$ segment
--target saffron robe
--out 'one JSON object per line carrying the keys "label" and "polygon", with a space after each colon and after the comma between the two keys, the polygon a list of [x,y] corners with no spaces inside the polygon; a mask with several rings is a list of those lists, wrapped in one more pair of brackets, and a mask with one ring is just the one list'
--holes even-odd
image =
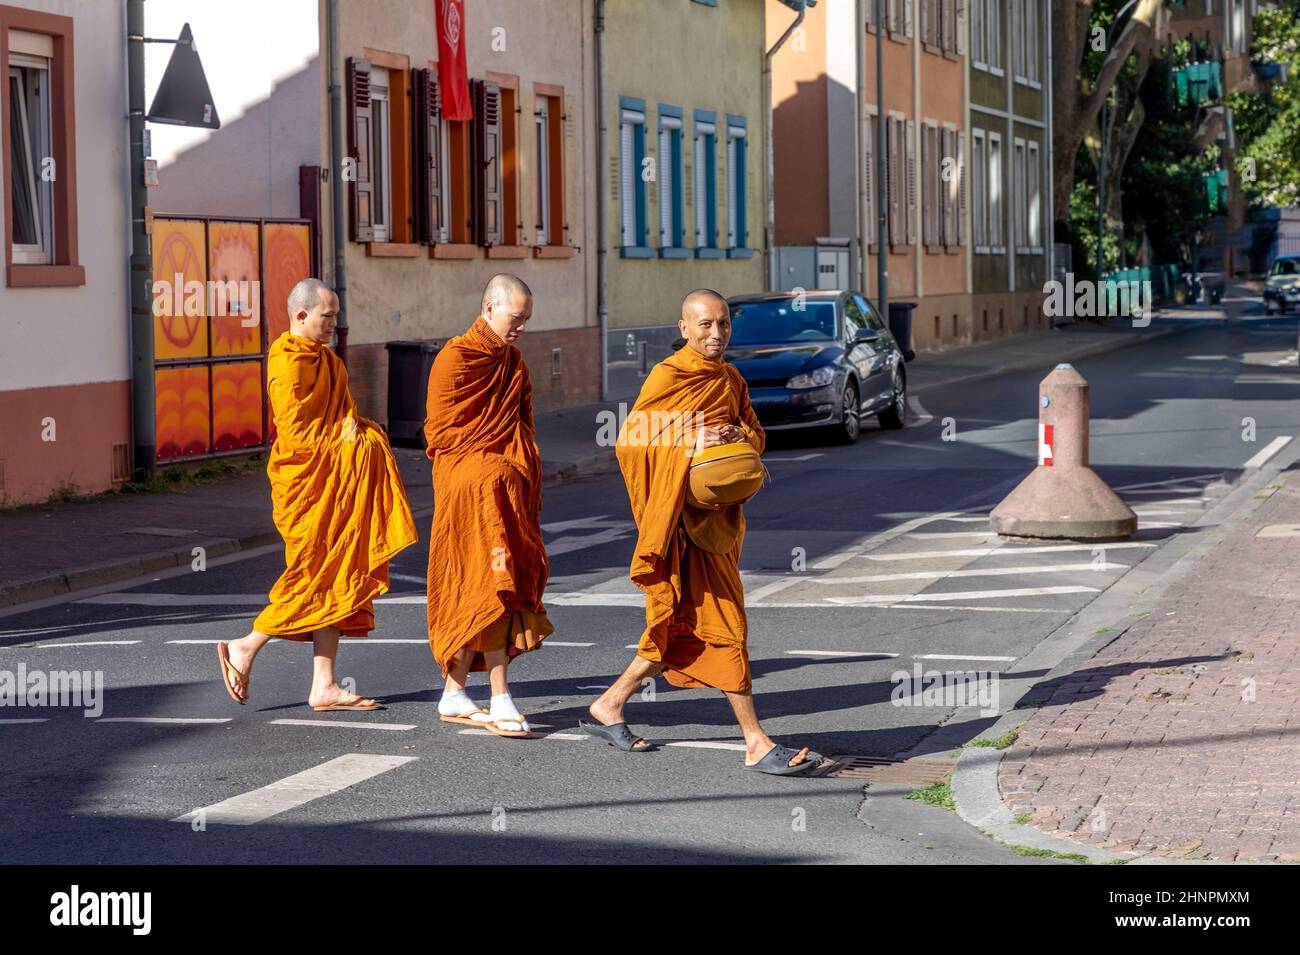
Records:
{"label": "saffron robe", "polygon": [[318,628],[333,627],[350,636],[363,636],[374,627],[373,599],[389,590],[387,561],[418,539],[396,461],[383,430],[374,422],[357,416],[344,364],[327,346],[285,331],[270,346],[267,362],[268,392],[277,433],[268,461],[275,524],[285,542],[286,569],[269,593],[270,604],[256,618],[254,630],[288,639],[307,641]]}
{"label": "saffron robe", "polygon": [[470,646],[476,651],[471,669],[484,669],[481,648],[496,642],[503,618],[509,617],[506,645],[508,658],[537,648],[553,629],[542,601],[549,570],[539,522],[541,503],[541,458],[535,439],[530,376],[519,349],[503,341],[480,315],[465,333],[450,340],[437,354],[429,379],[425,436],[432,470],[435,504],[430,540],[428,572],[428,635],[433,655],[445,676],[456,654]]}
{"label": "saffron robe", "polygon": [[664,664],[667,681],[681,687],[710,687],[733,692],[749,691],[751,682],[747,650],[747,623],[739,567],[745,527],[742,504],[714,509],[697,508],[686,500],[689,467],[699,426],[737,425],[760,454],[765,446],[765,435],[751,406],[746,383],[736,368],[722,360],[710,359],[686,345],[653,368],[621,430],[616,451],[639,534],[629,572],[632,581],[646,594],[646,627],[638,646],[638,656]]}

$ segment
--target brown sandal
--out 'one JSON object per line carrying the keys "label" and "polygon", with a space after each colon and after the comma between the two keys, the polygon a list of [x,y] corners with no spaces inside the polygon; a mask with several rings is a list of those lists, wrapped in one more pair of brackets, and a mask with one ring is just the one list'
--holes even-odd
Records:
{"label": "brown sandal", "polygon": [[[496,721],[480,724],[484,728],[497,735],[510,738],[533,738],[533,732],[522,729],[527,719],[526,715],[521,713],[518,719],[506,718]],[[514,722],[521,728],[517,730],[506,730],[497,724]]]}
{"label": "brown sandal", "polygon": [[361,701],[368,698],[355,696],[350,699],[329,704],[312,706],[313,710],[318,712],[333,711],[370,711],[379,710],[385,708],[377,701],[371,701],[369,705],[361,705]]}
{"label": "brown sandal", "polygon": [[[222,672],[222,682],[231,698],[242,705],[246,704],[248,699],[248,679],[237,669],[231,664],[227,643],[218,643],[217,650]],[[235,676],[238,686],[238,690],[231,685],[230,677],[231,673]]]}

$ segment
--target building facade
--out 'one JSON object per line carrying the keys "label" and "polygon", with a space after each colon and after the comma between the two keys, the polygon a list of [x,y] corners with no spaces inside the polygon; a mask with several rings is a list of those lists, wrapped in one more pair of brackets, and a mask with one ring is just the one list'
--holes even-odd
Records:
{"label": "building facade", "polygon": [[1048,0],[971,0],[969,73],[970,79],[970,156],[972,337],[977,339],[1041,328],[1049,324],[1042,307],[1051,245],[1051,135],[1048,125],[1050,86],[1045,60],[1050,39],[1050,5]]}
{"label": "building facade", "polygon": [[103,491],[129,477],[131,397],[127,286],[129,246],[124,6],[119,3],[89,3],[66,0],[23,0],[18,4],[0,4],[0,76],[7,77],[6,95],[0,99],[0,219],[3,223],[4,282],[0,285],[0,504],[34,503],[55,495]]}
{"label": "building facade", "polygon": [[766,145],[762,87],[765,19],[765,0],[597,0],[597,15],[601,21],[603,163],[599,175],[583,180],[604,204],[604,282],[606,398],[633,398],[651,367],[671,352],[684,293],[705,286],[729,295],[764,289],[763,228],[766,193],[764,162]]}

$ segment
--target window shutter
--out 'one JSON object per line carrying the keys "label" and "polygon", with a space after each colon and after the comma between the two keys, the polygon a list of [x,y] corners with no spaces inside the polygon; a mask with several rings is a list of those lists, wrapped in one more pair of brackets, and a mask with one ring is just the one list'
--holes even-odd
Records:
{"label": "window shutter", "polygon": [[500,245],[502,237],[502,174],[500,158],[501,142],[501,99],[499,86],[492,82],[478,81],[475,87],[476,162],[478,195],[478,244],[485,246]]}
{"label": "window shutter", "polygon": [[633,123],[622,118],[620,129],[621,160],[620,177],[620,204],[623,247],[632,247],[636,245],[636,211],[635,206],[636,196],[635,177],[639,172],[636,161]]}
{"label": "window shutter", "polygon": [[[576,113],[572,95],[566,95],[562,100],[556,99],[556,105],[563,105],[563,115],[552,119],[552,130],[561,130],[564,138],[563,155],[563,177],[557,180],[560,212],[556,210],[557,203],[552,198],[551,209],[551,243],[570,246],[573,239],[570,223],[569,205],[575,196],[581,196],[582,192],[577,186],[577,140],[574,117]],[[556,177],[554,158],[561,155],[555,142],[556,137],[552,135],[552,151],[551,176]],[[557,234],[556,225],[560,220],[557,216],[562,216],[562,232]]]}
{"label": "window shutter", "polygon": [[917,0],[904,0],[904,32],[906,37],[911,38],[914,36],[914,21],[915,17],[914,10]]}
{"label": "window shutter", "polygon": [[660,247],[673,247],[673,181],[675,172],[672,161],[672,131],[665,126],[660,126],[658,138],[658,155],[657,160],[660,231],[659,242]]}
{"label": "window shutter", "polygon": [[432,69],[412,69],[414,149],[415,153],[413,163],[416,201],[415,220],[417,241],[430,244],[441,242],[442,179],[441,174],[441,108],[437,75]]}
{"label": "window shutter", "polygon": [[900,221],[898,195],[900,168],[898,157],[899,146],[896,120],[892,117],[886,117],[886,156],[887,178],[886,185],[887,197],[888,239],[891,246],[899,245],[899,229]]}
{"label": "window shutter", "polygon": [[374,186],[371,165],[371,149],[372,111],[370,95],[370,62],[362,58],[352,57],[347,60],[347,84],[349,115],[348,132],[348,150],[353,166],[349,186],[352,210],[351,225],[351,240],[357,242],[373,242],[373,216]]}
{"label": "window shutter", "polygon": [[916,187],[916,167],[915,121],[907,121],[905,126],[906,132],[906,166],[905,170],[906,184],[906,244],[913,246],[916,242],[916,222],[917,216]]}
{"label": "window shutter", "polygon": [[921,37],[923,44],[933,44],[932,27],[933,29],[933,19],[931,6],[936,0],[917,0],[920,4],[921,20]]}
{"label": "window shutter", "polygon": [[921,155],[921,209],[922,243],[927,248],[935,243],[932,217],[932,208],[934,204],[934,152],[933,129],[928,123],[922,126]]}
{"label": "window shutter", "polygon": [[965,147],[966,135],[964,131],[957,131],[956,135],[958,182],[958,230],[957,245],[963,248],[967,243],[967,178],[965,164]]}
{"label": "window shutter", "polygon": [[863,138],[864,172],[862,181],[865,192],[866,215],[863,226],[865,234],[865,245],[869,250],[878,247],[878,218],[876,212],[876,186],[874,117],[868,115],[865,132]]}
{"label": "window shutter", "polygon": [[967,0],[955,0],[956,8],[956,53],[960,56],[966,55],[968,41],[967,36],[968,32],[967,23]]}

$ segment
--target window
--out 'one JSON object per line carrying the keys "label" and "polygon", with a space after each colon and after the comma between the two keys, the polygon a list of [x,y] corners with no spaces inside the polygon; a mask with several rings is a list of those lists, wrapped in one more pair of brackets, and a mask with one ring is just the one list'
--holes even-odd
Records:
{"label": "window", "polygon": [[49,60],[15,53],[9,55],[8,90],[10,165],[12,263],[47,265],[53,263],[53,188],[46,158],[52,156]]}
{"label": "window", "polygon": [[879,248],[879,214],[877,204],[877,176],[876,159],[877,115],[874,110],[868,109],[868,115],[863,142],[864,166],[863,183],[866,196],[866,205],[865,225],[867,248],[872,251]]}
{"label": "window", "polygon": [[880,315],[874,307],[861,295],[855,294],[852,299],[857,305],[865,319],[868,326],[878,331],[882,331],[886,330],[886,326]]}
{"label": "window", "polygon": [[1017,252],[1028,252],[1028,239],[1027,230],[1028,214],[1026,148],[1024,139],[1015,137],[1013,148],[1013,185],[1015,190],[1014,199],[1014,212],[1015,218],[1013,232],[1014,244]]}
{"label": "window", "polygon": [[638,109],[625,104],[620,111],[620,182],[621,244],[625,254],[647,253],[647,220],[645,183],[642,176],[643,162],[646,156],[645,137],[645,106],[637,101]]}
{"label": "window", "polygon": [[941,165],[938,154],[938,129],[934,123],[928,121],[923,124],[921,169],[922,173],[922,242],[928,249],[940,245],[940,218],[938,200],[942,192]]}
{"label": "window", "polygon": [[380,67],[372,67],[370,80],[371,120],[371,138],[368,152],[371,159],[372,191],[372,241],[385,242],[390,240],[389,224],[391,217],[391,192],[390,173],[392,159],[388,70]]}
{"label": "window", "polygon": [[1003,251],[1003,198],[1002,141],[999,133],[988,132],[988,181],[987,198],[988,218],[987,237],[990,251],[999,253]]}
{"label": "window", "polygon": [[952,251],[964,245],[963,189],[964,163],[960,131],[954,127],[947,127],[940,130],[939,185],[941,199],[941,242],[945,249]]}
{"label": "window", "polygon": [[889,225],[888,232],[891,247],[902,247],[916,243],[916,179],[915,124],[901,116],[888,116],[886,129],[887,167],[887,192]]}
{"label": "window", "polygon": [[974,0],[978,3],[987,4],[986,15],[984,19],[986,25],[985,46],[986,61],[989,71],[997,75],[1003,75],[1001,51],[1001,35],[1000,31],[1002,19],[1001,0]]}
{"label": "window", "polygon": [[[472,168],[478,172],[472,179],[474,195],[476,233],[473,240],[479,245],[489,248],[504,243],[506,232],[505,226],[506,206],[503,158],[505,151],[502,93],[501,85],[492,81],[471,81],[471,94],[474,104]],[[517,118],[512,113],[509,117],[510,124],[516,122]]]}
{"label": "window", "polygon": [[972,130],[972,184],[973,242],[976,252],[988,252],[987,221],[987,197],[988,193],[987,170],[987,146],[983,130]]}
{"label": "window", "polygon": [[931,52],[944,53],[952,56],[963,55],[966,50],[965,24],[966,20],[965,6],[968,0],[920,0],[922,21],[922,42]]}
{"label": "window", "polygon": [[8,239],[2,251],[7,284],[11,287],[84,286],[85,276],[77,254],[76,153],[74,107],[73,19],[0,3],[0,61],[8,61],[0,76],[6,85],[0,92],[0,170],[0,214],[5,221],[0,230]]}
{"label": "window", "polygon": [[449,203],[450,195],[447,123],[442,114],[439,85],[436,69],[414,70],[413,81],[415,118],[414,135],[416,153],[414,159],[416,174],[416,204],[415,213],[416,241],[434,245],[448,242]]}
{"label": "window", "polygon": [[717,206],[716,183],[716,125],[713,114],[696,110],[694,126],[693,182],[695,227],[695,242],[698,257],[701,250],[708,250],[717,248],[717,234],[716,211]]}
{"label": "window", "polygon": [[682,120],[680,108],[659,105],[658,156],[657,165],[660,230],[659,243],[661,250],[680,250],[685,244],[684,213],[682,135]]}
{"label": "window", "polygon": [[971,15],[971,58],[975,67],[981,69],[987,69],[987,62],[985,58],[984,13],[987,0],[971,0],[972,4]]}
{"label": "window", "polygon": [[1030,251],[1036,254],[1041,252],[1043,244],[1041,233],[1041,181],[1040,148],[1038,142],[1031,141],[1027,142],[1027,235]]}
{"label": "window", "polygon": [[742,117],[727,116],[727,212],[728,250],[746,250],[747,236],[746,210],[748,195],[746,170],[747,160],[747,139],[746,120]]}
{"label": "window", "polygon": [[551,153],[551,97],[537,95],[534,114],[535,182],[536,219],[536,244],[540,246],[551,244],[553,232],[550,197],[552,178],[550,165]]}
{"label": "window", "polygon": [[1040,85],[1041,76],[1039,64],[1040,55],[1039,26],[1039,8],[1041,0],[1011,0],[1015,8],[1014,33],[1015,78],[1019,82],[1036,87]]}

